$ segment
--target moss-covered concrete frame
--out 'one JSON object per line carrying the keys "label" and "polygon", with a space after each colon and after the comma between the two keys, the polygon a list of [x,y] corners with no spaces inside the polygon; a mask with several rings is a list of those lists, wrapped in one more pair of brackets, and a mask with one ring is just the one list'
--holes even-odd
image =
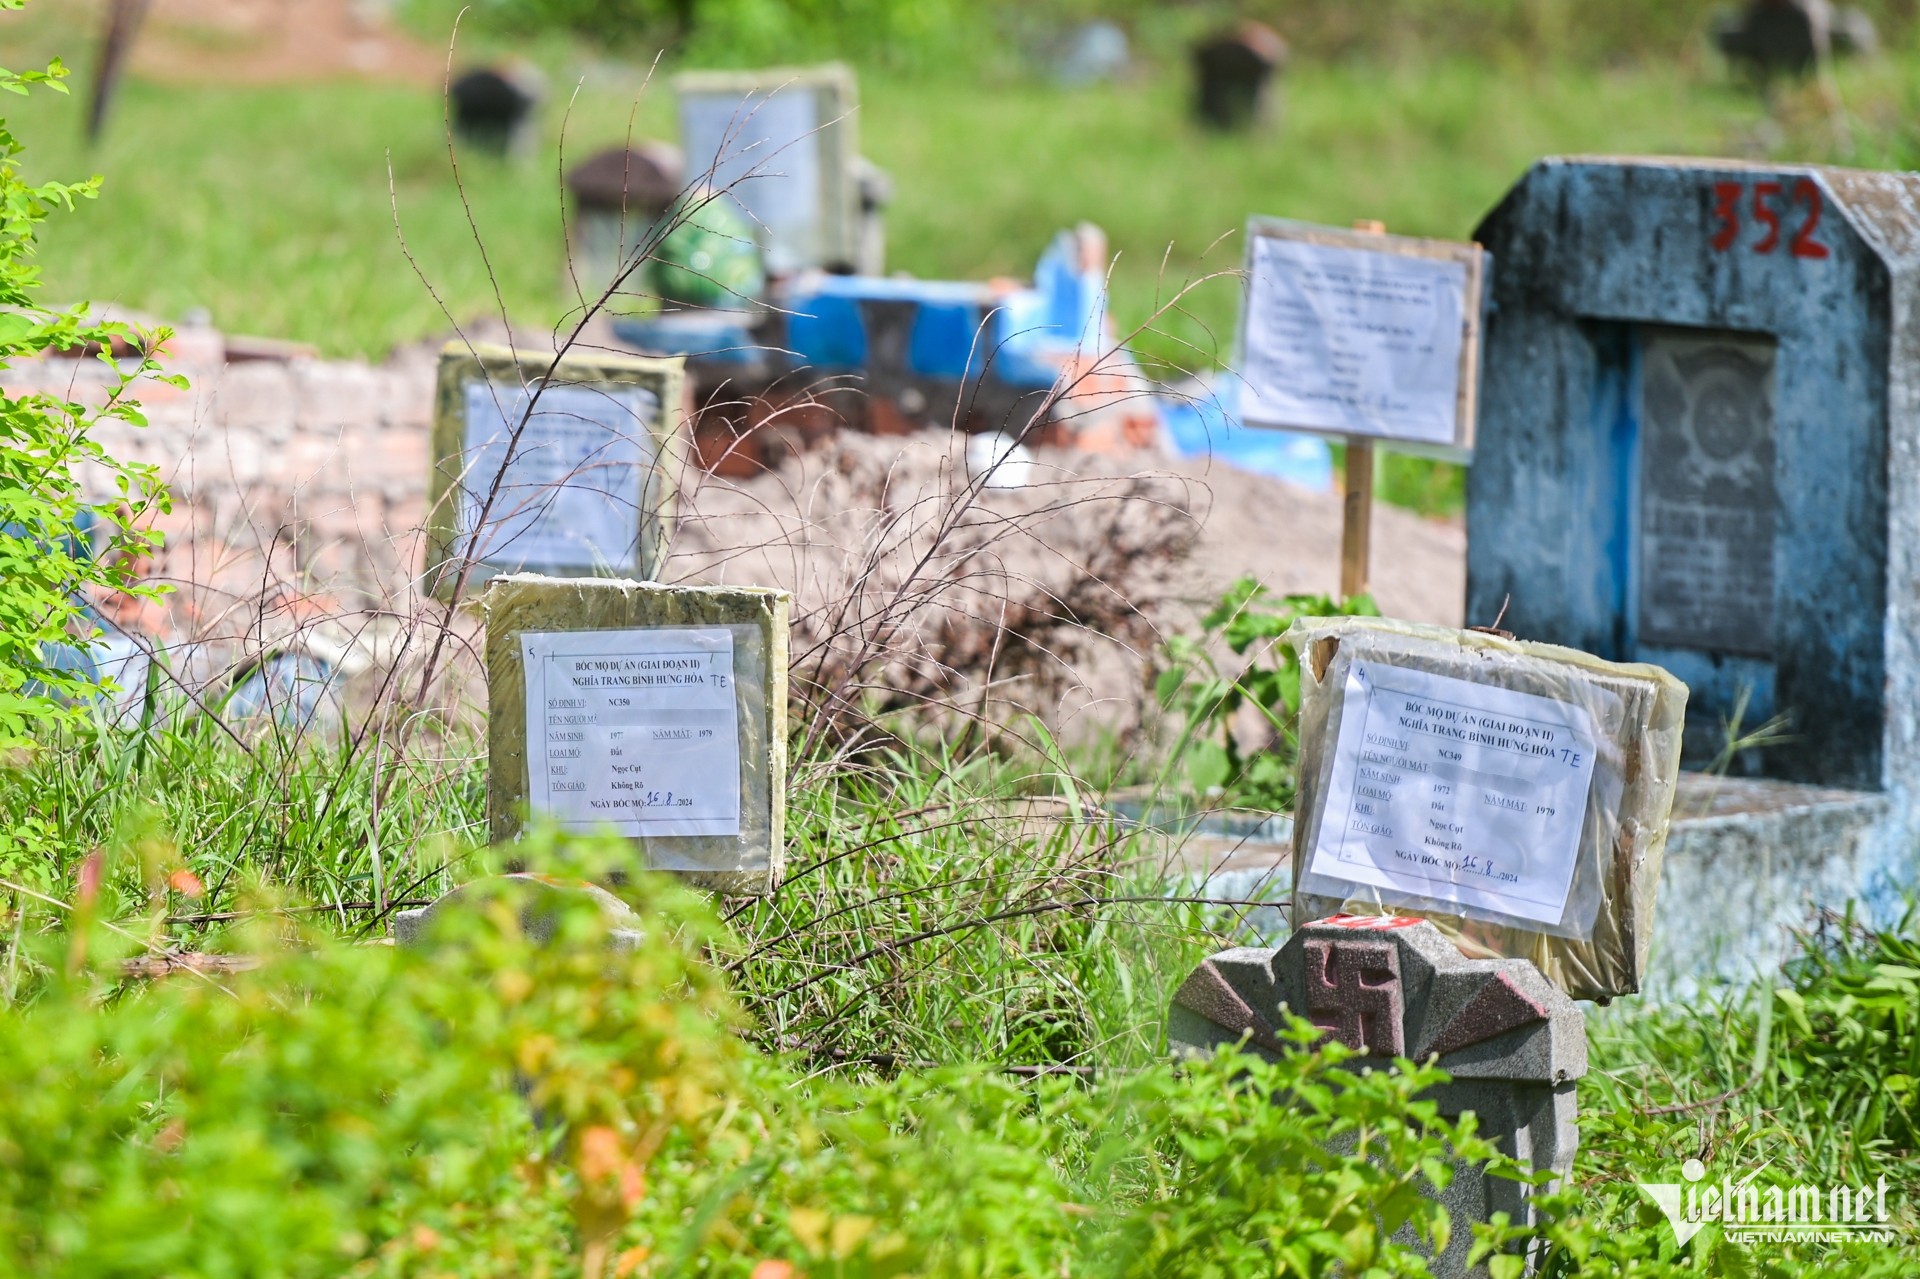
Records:
{"label": "moss-covered concrete frame", "polygon": [[[663,557],[677,502],[674,442],[682,432],[685,412],[683,360],[588,354],[553,355],[501,346],[452,342],[442,349],[437,372],[423,585],[434,598],[453,604],[455,591],[469,598],[499,572],[518,571],[568,577],[654,578]],[[656,465],[644,471],[637,499],[641,527],[633,562],[626,564],[472,564],[462,580],[463,538],[458,527],[460,493],[466,469],[464,391],[470,383],[491,381],[516,390],[550,375],[555,386],[641,387],[656,397],[657,409],[650,424]]]}
{"label": "moss-covered concrete frame", "polygon": [[739,836],[634,837],[640,867],[674,872],[695,885],[727,895],[769,895],[783,878],[788,723],[787,704],[791,595],[781,590],[744,587],[673,586],[613,579],[557,579],[528,573],[496,576],[480,598],[485,623],[489,700],[488,816],[491,841],[501,846],[517,838],[527,822],[530,779],[527,749],[526,679],[521,633],[667,627],[727,627],[732,634],[741,767],[741,821]]}

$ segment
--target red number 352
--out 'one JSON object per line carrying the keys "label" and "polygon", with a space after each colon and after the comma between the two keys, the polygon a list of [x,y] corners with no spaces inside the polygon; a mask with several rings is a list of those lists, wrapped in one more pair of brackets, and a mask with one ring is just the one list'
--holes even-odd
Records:
{"label": "red number 352", "polygon": [[[1782,182],[1762,181],[1752,184],[1750,200],[1752,219],[1766,230],[1750,247],[1757,254],[1771,254],[1778,248],[1782,232],[1782,209],[1804,208],[1803,219],[1789,241],[1789,253],[1796,258],[1828,259],[1831,250],[1814,238],[1823,210],[1820,188],[1808,177],[1794,183],[1790,204],[1784,200],[1785,192]],[[1710,242],[1715,251],[1726,252],[1740,239],[1742,198],[1748,190],[1738,182],[1721,182],[1714,185],[1716,203],[1712,213],[1719,225]]]}

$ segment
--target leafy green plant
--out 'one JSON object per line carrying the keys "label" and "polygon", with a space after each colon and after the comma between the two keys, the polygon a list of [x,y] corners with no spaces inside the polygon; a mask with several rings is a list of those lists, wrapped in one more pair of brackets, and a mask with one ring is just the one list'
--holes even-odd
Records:
{"label": "leafy green plant", "polygon": [[[734,1032],[742,1016],[709,958],[735,949],[704,904],[663,879],[642,876],[622,887],[648,931],[645,946],[609,949],[604,916],[584,900],[556,907],[551,941],[533,942],[513,899],[480,893],[437,921],[421,950],[358,946],[274,926],[243,938],[265,967],[219,980],[177,979],[129,991],[118,975],[128,939],[103,923],[75,922],[93,944],[28,1006],[0,1007],[0,1085],[14,1101],[0,1112],[0,1272],[54,1276],[473,1275],[982,1276],[1211,1274],[1207,1256],[1278,1261],[1263,1274],[1421,1273],[1398,1228],[1441,1240],[1451,1226],[1423,1188],[1492,1151],[1414,1098],[1441,1076],[1406,1064],[1356,1075],[1296,1024],[1298,1052],[1275,1064],[1234,1055],[1091,1081],[1066,1076],[1023,1083],[981,1068],[814,1078],[810,1060],[755,1054]],[[620,846],[535,839],[522,851],[553,866],[602,870]]]}
{"label": "leafy green plant", "polygon": [[[1198,796],[1219,798],[1230,805],[1279,812],[1291,808],[1295,784],[1295,723],[1298,717],[1300,676],[1297,656],[1276,643],[1295,619],[1308,616],[1378,615],[1370,597],[1363,596],[1341,602],[1324,595],[1296,594],[1278,597],[1249,575],[1238,579],[1203,618],[1200,636],[1176,636],[1168,641],[1154,691],[1160,707],[1182,725],[1169,757]],[[1268,740],[1252,751],[1242,745],[1232,719],[1244,708],[1255,710]],[[1222,660],[1221,648],[1242,661],[1233,665]]]}
{"label": "leafy green plant", "polygon": [[[0,749],[25,747],[48,722],[78,717],[77,701],[97,691],[90,665],[60,658],[100,633],[85,607],[92,599],[117,593],[153,594],[137,580],[139,562],[159,541],[141,522],[167,502],[155,468],[113,460],[90,432],[105,419],[143,424],[139,406],[128,394],[137,379],[159,375],[157,362],[145,354],[117,363],[112,350],[132,338],[148,350],[163,334],[140,337],[121,325],[94,323],[83,309],[52,311],[36,300],[41,281],[34,257],[39,225],[55,210],[73,211],[76,201],[96,196],[99,182],[29,181],[20,170],[21,143],[0,119],[0,371],[21,360],[92,347],[112,371],[104,404],[92,405],[47,394],[0,396]],[[35,87],[61,91],[65,68],[56,60],[43,71],[0,71],[0,90],[22,96]],[[0,10],[19,10],[25,0],[0,0]],[[104,552],[96,543],[103,533],[114,544]]]}

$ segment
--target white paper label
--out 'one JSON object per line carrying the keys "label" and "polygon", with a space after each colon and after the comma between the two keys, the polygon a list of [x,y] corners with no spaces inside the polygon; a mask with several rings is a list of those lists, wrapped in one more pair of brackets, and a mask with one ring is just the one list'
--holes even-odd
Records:
{"label": "white paper label", "polygon": [[1588,710],[1571,703],[1448,677],[1355,660],[1347,677],[1335,763],[1308,873],[1550,925],[1561,923],[1570,892],[1595,762],[1594,734]]}
{"label": "white paper label", "polygon": [[622,630],[522,633],[526,677],[529,808],[571,830],[611,829],[629,836],[739,835],[741,778],[731,632],[723,628],[645,628]]}
{"label": "white paper label", "polygon": [[1455,442],[1467,271],[1464,262],[1311,244],[1256,235],[1252,254],[1244,337],[1245,420],[1254,424],[1445,445]]}
{"label": "white paper label", "polygon": [[[629,386],[555,386],[546,388],[520,436],[488,513],[488,528],[480,538],[473,558],[510,571],[527,566],[600,568],[636,572],[645,471],[656,459],[650,423],[657,408],[656,397],[644,388]],[[476,380],[465,385],[464,473],[460,506],[460,534],[470,535],[507,458],[508,448],[531,399],[527,387]]]}

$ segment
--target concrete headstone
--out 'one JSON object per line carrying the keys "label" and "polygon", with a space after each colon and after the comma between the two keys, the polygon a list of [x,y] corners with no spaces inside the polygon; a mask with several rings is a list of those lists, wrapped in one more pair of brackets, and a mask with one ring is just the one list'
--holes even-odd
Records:
{"label": "concrete headstone", "polygon": [[544,83],[529,65],[478,68],[462,74],[448,87],[453,129],[457,138],[479,149],[502,155],[524,152],[531,146],[537,108],[544,96]]}
{"label": "concrete headstone", "polygon": [[[1291,1013],[1361,1055],[1344,1064],[1350,1069],[1380,1069],[1398,1057],[1436,1061],[1453,1079],[1429,1094],[1442,1114],[1453,1119],[1471,1110],[1482,1134],[1537,1172],[1568,1177],[1578,1145],[1574,1088],[1587,1069],[1584,1018],[1576,1004],[1524,960],[1468,959],[1429,922],[1408,918],[1336,916],[1300,926],[1280,949],[1229,949],[1207,960],[1177,989],[1169,1014],[1168,1039],[1175,1052],[1204,1053],[1231,1042],[1273,1059],[1289,1051],[1277,1034]],[[1466,1276],[1471,1223],[1505,1211],[1516,1224],[1530,1220],[1530,1187],[1462,1169],[1442,1196],[1454,1224],[1449,1247],[1434,1261],[1437,1276]]]}
{"label": "concrete headstone", "polygon": [[614,832],[633,841],[640,867],[676,872],[695,884],[729,894],[765,894],[778,885],[784,866],[789,595],[759,588],[685,587],[617,580],[508,575],[493,579],[484,595],[489,701],[489,825],[493,843],[504,846],[536,818],[574,832]]}
{"label": "concrete headstone", "polygon": [[568,171],[566,181],[573,208],[569,233],[572,277],[591,301],[630,265],[636,268],[623,285],[623,292],[638,294],[646,287],[636,259],[650,244],[659,219],[674,205],[684,188],[684,162],[677,148],[658,142],[641,142],[634,146],[602,150]]}
{"label": "concrete headstone", "polygon": [[1209,127],[1228,131],[1245,129],[1266,121],[1273,115],[1273,80],[1287,58],[1287,44],[1275,30],[1257,22],[1244,21],[1197,44],[1192,52],[1196,82],[1195,108],[1198,119]]}
{"label": "concrete headstone", "polygon": [[1526,958],[1574,998],[1602,999],[1639,990],[1649,961],[1654,902],[1678,769],[1686,689],[1664,671],[1488,634],[1368,618],[1301,619],[1283,639],[1301,660],[1299,789],[1294,826],[1295,918],[1408,911],[1430,918],[1476,953]]}
{"label": "concrete headstone", "polygon": [[651,578],[657,570],[675,503],[670,446],[684,417],[682,360],[546,354],[451,342],[441,353],[436,389],[426,562],[427,586],[440,599],[468,595],[497,573],[524,571],[559,574]]}
{"label": "concrete headstone", "polygon": [[1789,719],[1783,739],[1720,760],[1746,783],[1670,851],[1664,894],[1677,905],[1660,942],[1682,967],[1769,968],[1785,931],[1818,904],[1892,910],[1912,873],[1920,791],[1920,477],[1920,176],[1719,160],[1565,158],[1539,162],[1475,231],[1494,259],[1475,464],[1467,477],[1468,616],[1540,640],[1668,669],[1690,686],[1687,762],[1700,768],[1724,752],[1730,720],[1749,732],[1778,714]]}

